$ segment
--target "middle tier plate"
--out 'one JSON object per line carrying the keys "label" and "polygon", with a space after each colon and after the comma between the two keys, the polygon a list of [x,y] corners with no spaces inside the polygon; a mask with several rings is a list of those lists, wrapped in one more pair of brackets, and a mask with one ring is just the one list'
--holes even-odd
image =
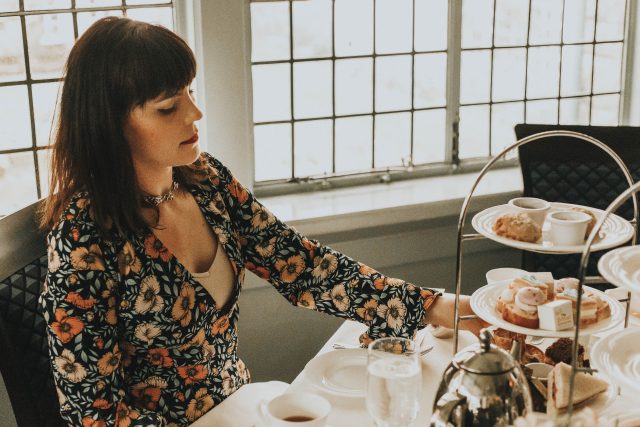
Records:
{"label": "middle tier plate", "polygon": [[[496,309],[496,302],[501,293],[508,286],[511,281],[507,280],[486,285],[478,289],[472,294],[470,303],[471,307],[475,314],[485,321],[493,325],[512,332],[543,337],[560,338],[574,338],[574,328],[560,331],[556,331],[540,329],[533,329],[519,326],[502,319],[501,315]],[[596,323],[580,328],[580,335],[589,335],[594,333],[606,331],[614,328],[623,322],[624,318],[624,312],[623,308],[619,302],[602,292],[584,285],[584,290],[596,295],[609,304],[611,312],[611,316]]]}
{"label": "middle tier plate", "polygon": [[[520,249],[543,253],[556,254],[583,253],[584,245],[555,245],[549,238],[549,222],[545,222],[542,229],[542,238],[537,243],[522,242],[497,235],[493,230],[493,225],[500,216],[512,212],[510,207],[506,204],[492,207],[477,213],[472,220],[472,225],[477,232],[490,239],[508,246]],[[592,252],[620,246],[632,238],[634,230],[630,222],[615,214],[610,214],[591,247]],[[573,207],[588,209],[598,219],[604,215],[604,211],[594,208],[571,204],[552,202],[550,212],[561,210],[567,210]]]}

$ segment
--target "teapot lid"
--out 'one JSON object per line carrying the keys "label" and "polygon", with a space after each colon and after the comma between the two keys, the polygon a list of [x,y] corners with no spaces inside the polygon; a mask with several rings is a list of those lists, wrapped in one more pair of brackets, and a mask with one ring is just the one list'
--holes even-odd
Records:
{"label": "teapot lid", "polygon": [[491,343],[491,334],[487,329],[483,329],[480,334],[480,342],[478,346],[467,351],[460,352],[454,356],[453,364],[466,371],[477,374],[492,375],[505,373],[514,369],[516,365],[515,360],[511,354]]}

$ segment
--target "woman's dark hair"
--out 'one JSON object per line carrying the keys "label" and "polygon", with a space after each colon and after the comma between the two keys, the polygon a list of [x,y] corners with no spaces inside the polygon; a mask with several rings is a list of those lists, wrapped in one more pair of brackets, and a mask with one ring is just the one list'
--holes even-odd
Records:
{"label": "woman's dark hair", "polygon": [[[128,143],[125,139],[123,129],[131,111],[136,107],[163,94],[174,94],[190,84],[195,77],[196,65],[193,53],[184,40],[171,31],[161,26],[124,18],[106,17],[94,23],[75,43],[66,62],[64,80],[58,108],[59,112],[54,134],[51,168],[50,194],[41,211],[41,227],[46,228],[54,227],[75,192],[87,190],[94,219],[104,233],[114,226],[119,230],[139,230],[146,225],[141,215],[141,192],[138,185]],[[179,181],[186,179],[185,167],[174,168]]]}

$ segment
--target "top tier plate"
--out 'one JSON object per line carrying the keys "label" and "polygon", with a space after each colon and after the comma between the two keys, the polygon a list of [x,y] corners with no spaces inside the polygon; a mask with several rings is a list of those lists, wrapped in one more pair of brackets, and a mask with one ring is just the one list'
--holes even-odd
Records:
{"label": "top tier plate", "polygon": [[621,287],[625,287],[640,296],[640,245],[619,248],[608,252],[601,257],[598,263],[598,269],[600,273],[606,280],[615,285]]}
{"label": "top tier plate", "polygon": [[[472,225],[477,232],[490,239],[510,247],[542,253],[559,254],[582,253],[584,249],[584,244],[578,245],[555,245],[549,238],[549,221],[544,221],[541,240],[535,243],[523,242],[499,236],[491,229],[499,216],[513,211],[505,204],[486,209],[476,214],[472,220]],[[595,251],[607,249],[621,245],[632,238],[634,230],[630,222],[615,214],[610,214],[591,247],[591,251]],[[604,215],[604,211],[594,208],[578,205],[564,203],[552,202],[549,213],[556,211],[569,209],[573,207],[578,207],[590,210],[598,220]]]}

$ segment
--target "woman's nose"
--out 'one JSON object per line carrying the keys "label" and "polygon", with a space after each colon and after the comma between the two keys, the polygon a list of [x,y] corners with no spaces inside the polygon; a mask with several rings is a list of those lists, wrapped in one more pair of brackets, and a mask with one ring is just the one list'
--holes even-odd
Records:
{"label": "woman's nose", "polygon": [[187,123],[185,124],[190,124],[201,119],[203,117],[203,113],[202,112],[192,100],[191,102],[191,107],[192,107],[186,119]]}

